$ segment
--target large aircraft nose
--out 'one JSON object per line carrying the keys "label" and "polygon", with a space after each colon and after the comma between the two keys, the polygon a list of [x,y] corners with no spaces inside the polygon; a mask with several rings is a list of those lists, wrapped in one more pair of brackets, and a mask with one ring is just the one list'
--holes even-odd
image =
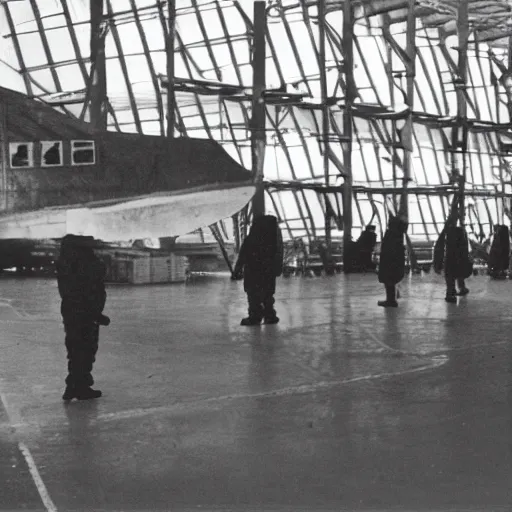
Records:
{"label": "large aircraft nose", "polygon": [[46,209],[36,212],[26,212],[0,217],[0,238],[26,238],[30,239],[53,238],[60,238],[70,233],[84,235],[90,235],[105,241],[116,241],[143,238],[155,238],[184,235],[202,227],[206,227],[237,213],[250,201],[255,192],[255,187],[251,182],[241,184],[208,186],[181,192],[159,193],[135,199],[130,199],[107,204],[92,204],[78,208],[60,208]]}
{"label": "large aircraft nose", "polygon": [[153,238],[184,235],[202,227],[208,226],[237,213],[252,199],[256,188],[252,185],[237,186],[176,194],[151,196],[110,206],[91,208],[82,208],[68,211],[67,228],[68,232],[90,235],[105,241],[122,239]]}

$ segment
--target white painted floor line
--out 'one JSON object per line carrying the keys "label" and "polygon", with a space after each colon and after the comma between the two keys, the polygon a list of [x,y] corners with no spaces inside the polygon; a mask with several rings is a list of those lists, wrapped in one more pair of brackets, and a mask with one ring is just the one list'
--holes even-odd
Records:
{"label": "white painted floor line", "polygon": [[[53,502],[41,477],[30,450],[23,441],[18,442],[18,447],[23,455],[26,462],[35,485],[47,512],[57,512],[57,508]],[[5,411],[11,427],[16,430],[16,427],[24,424],[20,413],[15,409],[10,407],[3,393],[0,393],[0,399]]]}
{"label": "white painted floor line", "polygon": [[34,460],[29,449],[23,442],[19,442],[18,445],[20,450],[24,456],[37,489],[45,507],[48,512],[57,512],[57,508],[53,502],[41,477]]}
{"label": "white painted floor line", "polygon": [[221,396],[175,403],[170,405],[147,408],[140,408],[110,413],[101,414],[91,423],[107,422],[140,417],[156,414],[179,412],[185,410],[189,411],[195,407],[203,408],[211,403],[213,405],[236,400],[243,399],[287,396],[312,393],[317,391],[329,389],[339,386],[352,383],[401,376],[429,370],[435,369],[447,363],[449,359],[442,357],[432,358],[430,363],[410,369],[400,371],[366,375],[337,381],[323,381],[312,384],[305,384],[256,393],[246,393]]}
{"label": "white painted floor line", "polygon": [[424,357],[429,355],[421,352],[403,351],[405,350],[395,349],[391,347],[377,338],[371,331],[371,330],[360,325],[360,329],[365,332],[368,337],[375,343],[380,346],[387,351],[389,351],[398,354],[413,356],[420,357]]}

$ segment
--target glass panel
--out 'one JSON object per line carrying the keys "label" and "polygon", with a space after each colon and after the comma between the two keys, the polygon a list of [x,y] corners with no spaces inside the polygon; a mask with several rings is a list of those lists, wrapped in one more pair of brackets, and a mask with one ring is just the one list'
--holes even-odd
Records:
{"label": "glass panel", "polygon": [[63,164],[63,146],[62,141],[41,141],[41,167],[62,166]]}

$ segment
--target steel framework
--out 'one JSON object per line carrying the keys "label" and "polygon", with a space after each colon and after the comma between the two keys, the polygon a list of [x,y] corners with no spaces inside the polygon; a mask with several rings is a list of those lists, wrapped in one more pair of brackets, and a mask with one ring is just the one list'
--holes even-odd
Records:
{"label": "steel framework", "polygon": [[[411,237],[433,239],[446,218],[450,195],[457,186],[465,191],[465,215],[469,231],[490,233],[492,225],[510,208],[512,134],[509,127],[512,107],[511,4],[501,0],[319,0],[267,0],[265,11],[265,81],[252,80],[255,33],[253,2],[241,0],[4,0],[0,1],[0,85],[17,89],[108,129],[174,136],[210,137],[222,142],[227,150],[247,168],[251,168],[255,117],[265,132],[258,131],[259,148],[267,147],[263,169],[266,191],[265,209],[276,212],[288,238],[349,237],[372,219],[384,225],[397,196],[407,200]],[[263,98],[258,114],[253,104],[254,93]],[[171,44],[171,60],[165,55]],[[237,218],[236,226],[246,225]]]}

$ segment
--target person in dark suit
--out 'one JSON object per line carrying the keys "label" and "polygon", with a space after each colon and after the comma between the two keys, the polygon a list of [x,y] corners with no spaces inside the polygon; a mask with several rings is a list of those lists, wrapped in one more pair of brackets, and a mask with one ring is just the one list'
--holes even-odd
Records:
{"label": "person in dark suit", "polygon": [[378,305],[384,307],[398,307],[396,286],[403,278],[405,274],[405,253],[404,236],[408,227],[408,222],[405,216],[399,214],[398,216],[390,215],[389,223],[381,244],[381,249],[378,274],[378,278],[379,282],[384,284],[386,292],[386,299],[382,301],[378,301]]}
{"label": "person in dark suit", "polygon": [[274,306],[275,301],[274,297],[276,284],[276,277],[282,275],[283,259],[283,249],[282,236],[275,216],[269,215],[264,215],[255,218],[251,227],[249,234],[243,243],[240,252],[232,277],[234,279],[244,279],[244,289],[247,294],[249,306],[249,316],[241,320],[241,325],[247,326],[260,324],[263,318],[265,324],[274,324],[279,322]]}
{"label": "person in dark suit", "polygon": [[[434,260],[433,264],[435,272],[440,274],[444,268],[446,287],[446,292],[445,301],[451,303],[457,303],[457,295],[462,296],[467,295],[469,291],[465,284],[465,278],[469,277],[472,273],[472,263],[469,256],[468,240],[467,235],[463,227],[457,225],[459,215],[458,208],[461,194],[455,193],[449,216],[441,233],[434,247]],[[459,293],[456,289],[456,283],[459,288]]]}
{"label": "person in dark suit", "polygon": [[508,226],[504,225],[494,225],[494,235],[489,254],[488,265],[489,275],[493,278],[505,278],[509,267],[510,251],[510,235]]}
{"label": "person in dark suit", "polygon": [[357,246],[358,262],[362,271],[365,272],[371,270],[375,270],[375,264],[372,260],[373,252],[375,248],[377,236],[375,232],[375,225],[368,225],[362,233],[356,242]]}
{"label": "person in dark suit", "polygon": [[105,276],[105,266],[96,256],[93,249],[95,242],[93,237],[67,235],[62,239],[60,255],[56,265],[57,271],[58,290],[61,297],[61,311],[65,332],[65,342],[68,360],[68,375],[66,379],[66,388],[62,398],[67,401],[75,398],[82,400],[97,398],[102,395],[101,391],[92,389],[94,382],[92,371],[98,349],[99,331],[99,325],[109,325],[110,319],[102,313],[106,303]]}

